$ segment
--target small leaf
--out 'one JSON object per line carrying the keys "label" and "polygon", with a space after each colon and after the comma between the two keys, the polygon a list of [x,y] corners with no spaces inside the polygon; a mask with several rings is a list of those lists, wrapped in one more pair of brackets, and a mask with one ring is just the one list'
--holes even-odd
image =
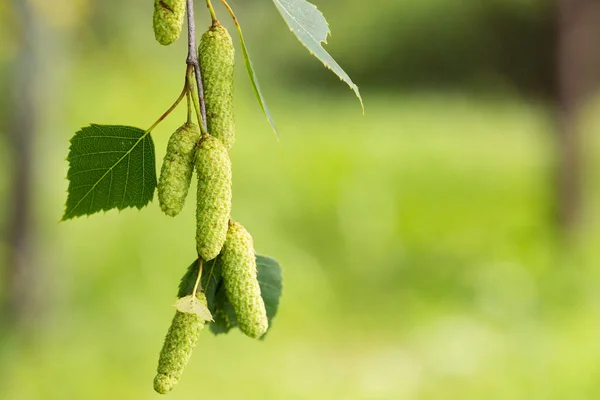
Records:
{"label": "small leaf", "polygon": [[277,138],[279,137],[275,123],[271,115],[263,95],[248,52],[240,25],[238,20],[230,6],[225,1],[224,4],[234,21],[238,34],[245,65],[247,71],[258,102],[269,123]]}
{"label": "small leaf", "polygon": [[[257,278],[261,289],[261,296],[265,304],[267,315],[270,330],[273,318],[276,316],[282,291],[282,270],[280,265],[275,259],[260,255],[256,255],[258,274]],[[215,299],[216,305],[213,312],[215,319],[211,324],[211,331],[216,335],[222,333],[226,333],[233,327],[237,326],[237,322],[234,310],[231,304],[226,297],[223,285],[220,285],[217,291]]]}
{"label": "small leaf", "polygon": [[[201,278],[200,286],[207,299],[208,307],[210,311],[214,314],[215,306],[215,297],[218,289],[222,281],[221,274],[221,266],[219,262],[218,263],[219,257],[210,261],[204,263]],[[194,260],[190,265],[181,280],[179,286],[178,297],[181,298],[192,294],[197,276],[198,272],[198,260]]]}
{"label": "small leaf", "polygon": [[189,295],[178,299],[174,305],[178,311],[190,314],[194,314],[206,321],[212,321],[213,319],[212,315],[209,310],[197,297],[193,295]]}
{"label": "small leaf", "polygon": [[305,47],[328,68],[330,69],[354,91],[361,104],[364,114],[364,105],[358,88],[351,79],[341,67],[322,46],[322,43],[327,43],[327,38],[330,33],[327,21],[321,12],[312,4],[305,0],[273,0],[275,5],[291,30]]}
{"label": "small leaf", "polygon": [[[228,333],[230,329],[237,326],[237,320],[232,306],[226,296],[222,281],[220,257],[207,262],[203,266],[201,281],[200,285],[207,299],[208,309],[214,319],[210,324],[211,331],[216,335],[223,333]],[[262,255],[256,255],[257,275],[269,322],[269,328],[277,312],[282,291],[282,268],[276,260]],[[194,260],[190,265],[181,280],[178,293],[179,298],[191,297],[198,271],[198,261]]]}
{"label": "small leaf", "polygon": [[72,138],[68,157],[69,167],[67,177],[69,181],[68,196],[63,220],[116,208],[120,210],[130,207],[142,208],[152,200],[157,181],[156,176],[154,144],[149,133],[138,128],[123,126],[92,125],[82,129]]}

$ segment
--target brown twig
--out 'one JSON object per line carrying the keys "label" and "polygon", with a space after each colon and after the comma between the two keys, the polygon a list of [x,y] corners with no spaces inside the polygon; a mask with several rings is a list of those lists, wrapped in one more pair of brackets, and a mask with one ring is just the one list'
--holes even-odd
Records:
{"label": "brown twig", "polygon": [[193,66],[200,104],[200,108],[204,125],[206,126],[206,110],[202,80],[196,44],[196,35],[194,13],[194,4],[193,0],[187,0],[187,11],[188,33],[188,54],[186,62],[188,65]]}

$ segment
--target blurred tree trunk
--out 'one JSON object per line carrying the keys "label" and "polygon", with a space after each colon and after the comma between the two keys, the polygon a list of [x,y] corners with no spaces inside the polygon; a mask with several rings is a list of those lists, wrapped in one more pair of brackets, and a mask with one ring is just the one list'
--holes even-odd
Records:
{"label": "blurred tree trunk", "polygon": [[565,236],[569,236],[576,231],[581,221],[583,189],[583,135],[578,122],[582,106],[596,87],[597,79],[600,43],[600,0],[557,0],[558,27],[557,46],[557,116],[558,138],[557,144],[558,160],[556,171],[557,213],[559,229]]}
{"label": "blurred tree trunk", "polygon": [[12,0],[19,19],[19,52],[12,66],[9,88],[11,109],[9,113],[8,137],[9,153],[11,160],[9,192],[10,196],[6,231],[7,257],[4,296],[4,315],[10,325],[18,325],[30,321],[33,317],[35,305],[32,286],[35,282],[36,268],[33,261],[34,255],[34,238],[31,209],[32,191],[32,148],[38,114],[35,89],[35,72],[38,65],[36,38],[38,33],[30,1]]}

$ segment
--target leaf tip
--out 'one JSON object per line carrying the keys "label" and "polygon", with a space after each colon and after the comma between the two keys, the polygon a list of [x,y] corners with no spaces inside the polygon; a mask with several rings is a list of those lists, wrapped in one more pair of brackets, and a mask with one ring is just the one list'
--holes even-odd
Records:
{"label": "leaf tip", "polygon": [[359,95],[361,94],[357,94],[357,96],[359,100],[361,107],[362,111],[362,115],[365,116],[365,108],[363,100],[361,96]]}
{"label": "leaf tip", "polygon": [[66,208],[60,220],[59,219],[59,223],[64,222],[73,218],[74,217],[72,214],[72,210],[70,211],[67,209]]}

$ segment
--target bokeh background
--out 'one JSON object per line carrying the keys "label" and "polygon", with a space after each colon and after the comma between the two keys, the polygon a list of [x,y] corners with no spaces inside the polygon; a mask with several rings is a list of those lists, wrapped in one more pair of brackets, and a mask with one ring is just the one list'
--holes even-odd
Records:
{"label": "bokeh background", "polygon": [[[232,1],[282,140],[277,142],[254,98],[238,53],[236,105],[238,138],[231,154],[234,171],[234,216],[252,232],[257,250],[278,259],[284,267],[285,290],[274,326],[265,342],[251,341],[237,331],[217,338],[205,331],[182,379],[170,399],[591,399],[600,397],[600,254],[598,101],[595,90],[600,64],[600,9],[596,0],[406,0],[315,0],[334,31],[327,48],[360,87],[367,107],[364,117],[351,91],[298,44],[269,0]],[[155,202],[143,211],[127,210],[59,223],[65,201],[68,139],[87,123],[124,124],[147,128],[178,96],[184,75],[185,39],[165,49],[153,41],[151,0],[0,0],[0,300],[0,399],[158,399],[151,387],[158,353],[171,318],[178,281],[195,255],[193,196],[177,219],[164,218]],[[184,106],[153,132],[159,164],[169,135],[185,118]],[[200,0],[196,10],[199,34],[209,25],[209,16]],[[217,15],[231,28],[225,10],[217,3]]]}

